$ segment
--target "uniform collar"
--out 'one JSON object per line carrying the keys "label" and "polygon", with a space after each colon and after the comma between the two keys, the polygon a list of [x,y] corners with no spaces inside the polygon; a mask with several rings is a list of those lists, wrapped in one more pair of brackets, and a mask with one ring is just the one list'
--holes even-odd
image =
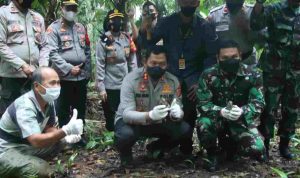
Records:
{"label": "uniform collar", "polygon": [[41,111],[42,113],[42,110],[39,103],[38,102],[36,98],[35,94],[33,90],[32,90],[28,93],[29,97],[29,98],[34,104],[40,113]]}
{"label": "uniform collar", "polygon": [[21,11],[15,6],[16,5],[12,2],[10,2],[9,7],[11,13],[17,13]]}
{"label": "uniform collar", "polygon": [[[224,4],[223,7],[223,14],[230,14],[229,11],[229,9],[228,9],[226,4]],[[246,9],[245,3],[244,3],[242,8],[241,9],[237,14],[238,14],[242,11],[244,11],[245,13]]]}
{"label": "uniform collar", "polygon": [[[192,24],[193,29],[196,25],[197,23],[197,14],[195,14],[193,15]],[[183,24],[181,18],[180,12],[178,12],[178,16],[180,21],[180,25],[182,25]],[[196,13],[196,12],[195,11],[195,13]]]}

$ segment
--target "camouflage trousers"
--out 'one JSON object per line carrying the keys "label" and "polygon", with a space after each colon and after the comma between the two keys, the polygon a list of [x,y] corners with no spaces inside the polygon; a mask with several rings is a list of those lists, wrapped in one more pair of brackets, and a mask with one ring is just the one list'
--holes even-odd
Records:
{"label": "camouflage trousers", "polygon": [[20,177],[24,178],[31,177],[29,178],[38,177],[50,177],[54,173],[50,166],[46,161],[42,159],[50,156],[50,154],[55,154],[59,152],[62,147],[61,143],[51,147],[43,149],[37,149],[30,146],[14,148],[11,148],[4,152],[0,156],[0,177],[10,177],[8,178]]}
{"label": "camouflage trousers", "polygon": [[295,127],[297,120],[300,116],[300,72],[291,71],[284,74],[279,75],[275,75],[271,73],[264,73],[263,80],[264,80],[265,98],[266,106],[264,111],[261,116],[261,124],[259,127],[260,132],[262,133],[265,138],[269,139],[274,136],[274,128],[275,122],[278,117],[278,112],[281,102],[281,118],[279,124],[278,134],[280,137],[289,138],[293,137],[295,134]]}
{"label": "camouflage trousers", "polygon": [[224,141],[223,139],[227,136],[229,139],[230,146],[235,145],[236,153],[243,156],[249,156],[253,158],[258,158],[263,156],[265,152],[264,142],[257,129],[258,128],[247,128],[242,124],[236,121],[228,121],[223,118],[219,118],[215,121],[209,118],[205,117],[201,117],[197,119],[197,129],[198,137],[200,144],[208,151],[213,148],[220,147],[225,148],[220,144]]}

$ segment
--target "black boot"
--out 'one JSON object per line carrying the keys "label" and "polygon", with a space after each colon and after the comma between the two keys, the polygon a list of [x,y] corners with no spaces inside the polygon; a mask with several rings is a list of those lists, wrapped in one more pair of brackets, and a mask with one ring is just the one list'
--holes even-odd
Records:
{"label": "black boot", "polygon": [[269,159],[269,153],[270,143],[270,139],[266,139],[264,140],[265,150],[265,158],[267,162]]}
{"label": "black boot", "polygon": [[288,138],[280,137],[280,142],[279,147],[280,155],[284,158],[288,159],[292,159],[296,156],[293,153],[292,154],[289,148],[289,143],[290,139]]}
{"label": "black boot", "polygon": [[207,160],[204,160],[204,167],[207,171],[211,172],[215,172],[218,168],[218,162],[217,153],[215,148],[211,149],[207,149]]}

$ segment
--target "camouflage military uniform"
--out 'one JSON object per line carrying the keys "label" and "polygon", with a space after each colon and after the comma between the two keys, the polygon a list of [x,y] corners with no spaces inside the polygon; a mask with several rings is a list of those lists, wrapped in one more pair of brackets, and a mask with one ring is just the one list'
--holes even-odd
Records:
{"label": "camouflage military uniform", "polygon": [[[225,136],[221,134],[228,134],[230,139],[238,146],[238,153],[255,157],[259,157],[263,155],[264,151],[264,144],[256,127],[256,119],[258,119],[262,111],[265,104],[262,91],[262,77],[260,72],[245,65],[242,64],[236,77],[231,79],[225,76],[220,69],[218,64],[213,67],[205,71],[200,78],[199,83],[199,88],[197,94],[199,101],[197,108],[200,114],[200,116],[197,121],[197,125],[200,143],[209,151],[209,149],[218,147],[216,146],[218,137],[221,142],[220,138]],[[220,112],[222,108],[226,107],[229,101],[243,109],[243,115],[236,121],[227,120],[227,119],[220,116]]]}
{"label": "camouflage military uniform", "polygon": [[[68,123],[70,114],[72,110],[70,107],[78,109],[78,117],[85,121],[86,100],[87,90],[87,84],[90,78],[91,68],[91,58],[89,42],[87,33],[85,27],[81,24],[76,22],[68,24],[63,21],[63,19],[58,19],[49,26],[47,30],[47,34],[49,43],[52,47],[50,55],[50,60],[52,67],[56,70],[60,77],[61,81],[61,92],[60,96],[58,100],[58,109],[59,125],[62,126]],[[75,66],[79,65],[82,64],[80,74],[75,76],[71,74],[71,69]]]}
{"label": "camouflage military uniform", "polygon": [[244,4],[241,10],[235,14],[230,13],[228,9],[225,5],[220,6],[211,10],[208,17],[208,20],[214,23],[216,27],[216,32],[220,40],[226,39],[230,39],[235,41],[239,44],[242,54],[243,61],[245,64],[252,65],[257,64],[256,53],[254,46],[254,44],[261,40],[262,36],[260,32],[251,30],[250,27],[250,17],[253,7],[253,5]]}
{"label": "camouflage military uniform", "polygon": [[11,104],[3,115],[0,121],[0,177],[48,177],[53,171],[47,162],[41,158],[46,157],[59,151],[61,147],[60,143],[47,148],[36,148],[30,145],[26,138],[34,134],[39,134],[43,133],[45,128],[55,126],[56,122],[56,118],[54,104],[50,104],[46,109],[45,112],[42,111],[33,91],[31,91],[23,95],[17,99]]}
{"label": "camouflage military uniform", "polygon": [[265,7],[263,12],[260,16],[252,12],[251,23],[251,27],[258,30],[268,26],[268,33],[269,37],[267,46],[260,59],[260,63],[263,73],[265,93],[266,107],[262,115],[261,122],[262,120],[261,130],[263,135],[267,138],[272,138],[274,135],[274,127],[277,111],[281,101],[282,107],[282,118],[279,124],[279,129],[278,134],[284,138],[291,138],[295,133],[295,123],[299,117],[300,109],[300,51],[300,8],[296,9],[289,8],[287,0],[282,2],[273,4]]}
{"label": "camouflage military uniform", "polygon": [[49,57],[49,50],[47,47],[47,42],[45,32],[44,18],[39,14],[29,9],[27,13],[24,14],[18,10],[12,1],[8,6],[2,6],[0,10],[0,77],[3,77],[2,84],[0,106],[0,115],[2,115],[6,108],[17,98],[22,94],[30,90],[31,83],[21,68],[25,64],[27,64],[34,68],[39,67],[39,62],[45,60],[47,61]]}

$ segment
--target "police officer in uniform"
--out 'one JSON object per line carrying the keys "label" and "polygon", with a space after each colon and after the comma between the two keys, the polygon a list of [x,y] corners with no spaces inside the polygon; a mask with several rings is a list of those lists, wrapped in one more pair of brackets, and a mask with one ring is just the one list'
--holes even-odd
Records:
{"label": "police officer in uniform", "polygon": [[143,68],[138,68],[126,76],[121,87],[121,100],[120,105],[116,114],[115,125],[115,138],[116,146],[120,154],[121,160],[121,164],[127,164],[132,161],[132,147],[137,140],[142,136],[149,137],[167,138],[168,139],[163,139],[148,147],[149,152],[159,151],[160,156],[165,151],[171,148],[173,143],[180,143],[180,140],[188,138],[191,133],[191,127],[184,121],[182,121],[184,114],[181,105],[181,92],[180,85],[176,77],[166,71],[167,63],[166,50],[161,46],[154,46],[147,52],[145,64]]}
{"label": "police officer in uniform", "polygon": [[73,108],[78,109],[78,116],[85,121],[87,86],[90,76],[91,70],[89,41],[86,29],[82,24],[75,22],[78,5],[75,0],[63,0],[62,5],[62,17],[54,22],[48,27],[47,32],[49,43],[52,47],[50,55],[50,62],[59,75],[61,80],[61,93],[58,102],[58,109],[59,125],[62,126],[69,122],[70,114]]}
{"label": "police officer in uniform", "polygon": [[261,33],[254,31],[250,29],[250,15],[253,9],[253,5],[244,4],[244,0],[226,0],[226,4],[220,6],[211,10],[208,17],[208,20],[214,23],[216,27],[216,32],[220,40],[229,39],[236,41],[239,45],[242,53],[242,59],[244,64],[250,65],[254,65],[257,63],[256,54],[256,49],[254,48],[254,44],[263,39]]}
{"label": "police officer in uniform", "polygon": [[130,36],[126,33],[122,31],[124,20],[124,14],[120,13],[117,9],[110,11],[107,16],[107,22],[106,26],[108,30],[102,36],[98,42],[96,46],[96,86],[99,91],[106,120],[106,126],[107,130],[112,131],[114,130],[114,118],[120,102],[120,91],[121,85],[125,76],[131,71],[137,67],[135,52],[131,47],[132,42]]}
{"label": "police officer in uniform", "polygon": [[38,13],[30,9],[33,0],[14,0],[7,6],[2,6],[0,12],[0,77],[2,77],[2,89],[0,93],[1,98],[0,101],[0,115],[2,115],[6,108],[18,97],[30,89],[30,78],[33,71],[38,67],[40,59],[47,60],[49,55],[49,51],[47,47],[47,42],[45,32],[44,18]]}

